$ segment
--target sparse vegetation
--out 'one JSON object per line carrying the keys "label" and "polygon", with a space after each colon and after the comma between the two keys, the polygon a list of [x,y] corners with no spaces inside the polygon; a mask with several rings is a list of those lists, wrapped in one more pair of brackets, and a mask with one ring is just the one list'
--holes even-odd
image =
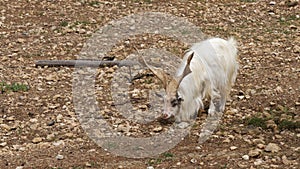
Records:
{"label": "sparse vegetation", "polygon": [[68,22],[66,21],[62,21],[60,24],[60,26],[64,27],[68,26]]}
{"label": "sparse vegetation", "polygon": [[246,125],[250,125],[256,127],[260,127],[264,129],[265,129],[267,128],[266,123],[267,120],[259,117],[253,117],[249,119],[248,119],[246,123],[248,124]]}
{"label": "sparse vegetation", "polygon": [[8,84],[5,82],[0,82],[0,89],[1,93],[13,91],[12,92],[24,91],[28,91],[29,89],[29,87],[27,85],[23,84],[16,83]]}
{"label": "sparse vegetation", "polygon": [[278,128],[280,131],[285,130],[293,130],[300,129],[300,123],[299,121],[295,121],[291,120],[283,119],[280,120],[280,118],[281,117],[277,116],[281,114],[276,114],[270,118],[266,118],[258,116],[253,117],[246,120],[246,124],[249,126],[260,127],[263,129],[268,129],[267,121],[269,120],[273,120],[274,122],[278,127]]}
{"label": "sparse vegetation", "polygon": [[295,122],[288,120],[281,120],[283,121],[279,121],[278,124],[278,128],[281,130],[293,130],[300,129],[300,123],[299,121]]}

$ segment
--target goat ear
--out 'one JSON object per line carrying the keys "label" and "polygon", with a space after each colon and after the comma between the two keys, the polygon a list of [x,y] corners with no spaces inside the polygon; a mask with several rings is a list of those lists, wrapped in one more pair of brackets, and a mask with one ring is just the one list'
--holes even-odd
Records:
{"label": "goat ear", "polygon": [[159,78],[163,84],[163,86],[166,90],[168,83],[169,75],[166,74],[162,69],[151,66],[148,64],[147,63],[144,57],[142,55],[142,59],[145,65],[151,70],[153,74]]}
{"label": "goat ear", "polygon": [[182,74],[182,76],[181,74],[178,78],[178,86],[180,84],[184,77],[191,73],[192,72],[190,68],[190,63],[194,55],[194,52],[188,56],[186,65]]}

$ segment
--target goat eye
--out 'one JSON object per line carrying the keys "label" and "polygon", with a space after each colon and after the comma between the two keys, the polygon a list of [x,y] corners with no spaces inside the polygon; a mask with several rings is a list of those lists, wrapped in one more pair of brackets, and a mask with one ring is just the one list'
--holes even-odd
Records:
{"label": "goat eye", "polygon": [[175,99],[174,98],[171,102],[171,106],[174,107],[178,105],[178,101]]}

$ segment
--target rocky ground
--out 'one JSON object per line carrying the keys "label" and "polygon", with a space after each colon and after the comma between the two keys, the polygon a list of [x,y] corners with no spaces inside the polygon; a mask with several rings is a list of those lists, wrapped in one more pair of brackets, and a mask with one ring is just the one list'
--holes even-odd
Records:
{"label": "rocky ground", "polygon": [[[300,31],[299,0],[269,1],[242,0],[238,1],[221,0],[203,1],[166,1],[150,0],[110,1],[68,0],[64,1],[52,0],[23,0],[17,1],[1,0],[0,5],[0,35],[1,41],[0,56],[0,168],[77,168],[221,168],[300,168]],[[198,137],[203,120],[208,114],[201,112],[189,135],[172,149],[155,157],[138,159],[116,156],[97,145],[84,131],[77,118],[73,102],[72,89],[74,68],[66,67],[35,67],[35,60],[76,59],[85,43],[97,29],[111,21],[127,15],[147,11],[165,12],[179,17],[183,17],[196,25],[208,36],[226,37],[234,36],[239,43],[240,68],[236,83],[219,126],[212,136],[202,144],[198,144]],[[119,68],[115,67],[99,68],[96,80],[97,100],[101,109],[100,113],[106,118],[117,132],[134,137],[139,137],[155,135],[167,130],[171,123],[157,120],[148,125],[134,124],[120,117],[110,96],[113,74]],[[181,56],[188,46],[168,37],[153,35],[140,35],[122,41],[111,50],[109,59],[121,60],[136,50],[135,46],[146,49],[150,47],[162,48]],[[149,76],[138,78],[130,88],[133,105],[140,110],[148,109],[146,95],[148,89],[158,88],[160,82],[148,72]]]}

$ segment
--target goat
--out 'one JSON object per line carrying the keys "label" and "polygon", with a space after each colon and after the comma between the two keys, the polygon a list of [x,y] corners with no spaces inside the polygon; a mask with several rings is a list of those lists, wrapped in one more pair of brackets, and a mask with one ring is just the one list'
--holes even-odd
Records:
{"label": "goat", "polygon": [[189,122],[192,118],[196,118],[198,111],[204,108],[202,100],[206,97],[210,96],[210,104],[208,112],[209,116],[215,113],[220,113],[224,112],[226,100],[229,95],[231,88],[235,81],[238,69],[237,54],[237,44],[233,37],[226,40],[219,38],[211,38],[195,44],[185,53],[182,62],[177,70],[176,76],[172,77],[164,72],[162,69],[151,66],[147,64],[143,57],[143,61],[146,65],[153,73],[156,76],[160,79],[166,92],[164,99],[164,109],[162,117],[166,119],[171,117],[173,114],[176,122]]}

